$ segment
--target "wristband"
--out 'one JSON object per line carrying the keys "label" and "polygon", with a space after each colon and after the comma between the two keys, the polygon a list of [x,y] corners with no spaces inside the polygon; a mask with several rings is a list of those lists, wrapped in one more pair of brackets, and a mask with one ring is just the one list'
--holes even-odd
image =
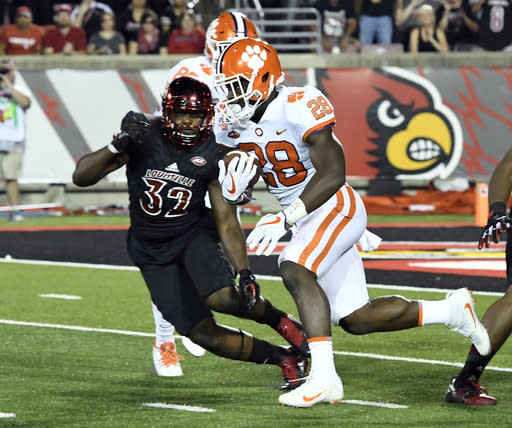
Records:
{"label": "wristband", "polygon": [[112,153],[115,154],[119,154],[121,153],[118,149],[117,151],[116,147],[111,143],[110,142],[107,146],[108,150]]}
{"label": "wristband", "polygon": [[499,201],[491,204],[489,209],[490,213],[506,213],[506,204],[503,202]]}
{"label": "wristband", "polygon": [[303,202],[300,198],[295,199],[287,208],[283,210],[283,214],[284,214],[286,218],[286,222],[291,225],[295,224],[299,220],[304,217],[308,214],[305,206]]}

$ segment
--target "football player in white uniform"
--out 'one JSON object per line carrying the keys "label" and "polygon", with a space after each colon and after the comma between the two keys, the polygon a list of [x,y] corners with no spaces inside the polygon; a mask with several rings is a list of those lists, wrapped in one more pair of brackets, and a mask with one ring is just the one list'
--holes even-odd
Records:
{"label": "football player in white uniform", "polygon": [[[284,284],[294,299],[307,334],[311,355],[311,370],[307,381],[298,388],[279,397],[280,404],[296,407],[310,407],[318,403],[340,401],[343,396],[343,385],[334,365],[331,325],[338,325],[352,334],[397,330],[441,322],[469,337],[482,354],[489,353],[490,346],[488,334],[476,316],[471,295],[465,288],[451,292],[442,301],[411,301],[396,295],[369,300],[362,261],[355,245],[365,230],[367,217],[364,204],[355,190],[346,183],[344,150],[332,130],[336,120],[332,103],[315,87],[290,87],[279,85],[284,79],[277,53],[273,47],[265,42],[245,39],[235,42],[221,54],[216,67],[216,87],[222,96],[217,108],[214,130],[218,143],[254,152],[259,159],[261,169],[269,191],[279,200],[283,210],[276,214],[268,214],[261,218],[247,240],[250,249],[257,248],[256,254],[270,255],[281,237],[290,229],[293,236],[279,257],[279,266]],[[244,168],[225,168],[219,163],[224,198],[233,203],[243,202],[245,198],[242,182],[247,179],[236,172]]]}
{"label": "football player in white uniform", "polygon": [[[207,30],[205,48],[205,55],[182,60],[170,69],[165,89],[176,78],[185,76],[194,78],[208,85],[212,93],[212,99],[216,99],[214,87],[214,64],[222,51],[234,41],[244,37],[259,38],[259,33],[253,22],[240,12],[224,12],[212,21]],[[164,319],[157,307],[152,302],[152,308],[156,331],[152,354],[156,373],[160,376],[181,376],[183,372],[178,358],[168,353],[175,352],[175,347],[169,345],[175,341],[174,334],[175,329],[173,325]],[[205,350],[186,337],[182,337],[182,342],[187,351],[197,357],[204,355]],[[160,114],[159,110],[154,114]]]}

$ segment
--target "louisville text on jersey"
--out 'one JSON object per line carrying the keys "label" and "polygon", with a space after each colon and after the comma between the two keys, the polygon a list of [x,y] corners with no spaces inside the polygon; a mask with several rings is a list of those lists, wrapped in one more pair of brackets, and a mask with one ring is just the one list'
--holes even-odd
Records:
{"label": "louisville text on jersey", "polygon": [[191,178],[186,177],[180,174],[174,173],[153,169],[147,169],[144,177],[149,178],[156,178],[174,182],[187,187],[192,187],[196,180]]}

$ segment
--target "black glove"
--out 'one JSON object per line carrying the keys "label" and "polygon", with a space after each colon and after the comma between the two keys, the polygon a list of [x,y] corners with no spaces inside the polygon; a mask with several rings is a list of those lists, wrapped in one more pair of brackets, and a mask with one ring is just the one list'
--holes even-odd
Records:
{"label": "black glove", "polygon": [[132,139],[135,143],[141,144],[143,138],[148,132],[151,126],[146,114],[129,111],[124,117],[121,123],[121,130],[128,134]]}
{"label": "black glove", "polygon": [[512,227],[512,220],[506,216],[506,205],[502,202],[496,202],[491,205],[490,212],[487,225],[483,229],[481,237],[478,244],[478,248],[480,249],[484,247],[488,248],[491,240],[495,243],[499,243],[499,234],[508,230]]}
{"label": "black glove", "polygon": [[133,143],[133,140],[131,136],[127,133],[123,131],[119,131],[113,135],[113,138],[111,144],[116,149],[118,153],[123,153],[127,151],[129,145]]}
{"label": "black glove", "polygon": [[247,299],[247,309],[250,310],[254,307],[259,300],[260,296],[260,287],[255,278],[251,270],[247,269],[244,269],[239,272],[239,286],[240,292],[243,297]]}

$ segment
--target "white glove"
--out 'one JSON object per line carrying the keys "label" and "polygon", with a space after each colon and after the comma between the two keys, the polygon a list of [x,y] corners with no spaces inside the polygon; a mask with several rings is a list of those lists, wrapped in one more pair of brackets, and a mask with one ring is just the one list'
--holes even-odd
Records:
{"label": "white glove", "polygon": [[234,203],[238,203],[245,197],[244,192],[251,180],[255,175],[257,171],[257,164],[254,160],[254,155],[243,152],[240,156],[233,159],[229,164],[226,172],[226,168],[223,160],[219,160],[219,174],[218,179],[222,188],[222,195],[227,202]]}
{"label": "white glove", "polygon": [[267,214],[260,219],[253,230],[249,235],[247,239],[247,244],[252,251],[257,245],[258,247],[255,255],[261,255],[266,246],[265,256],[269,256],[275,248],[280,238],[285,235],[287,231],[286,224],[286,218],[282,211],[276,214]]}

